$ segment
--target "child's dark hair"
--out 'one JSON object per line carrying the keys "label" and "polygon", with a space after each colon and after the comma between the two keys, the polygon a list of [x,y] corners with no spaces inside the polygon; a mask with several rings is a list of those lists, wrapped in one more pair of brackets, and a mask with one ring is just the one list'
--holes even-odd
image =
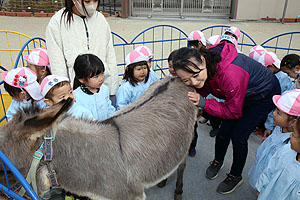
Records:
{"label": "child's dark hair", "polygon": [[71,84],[70,83],[69,81],[64,81],[60,82],[55,85],[49,90],[45,96],[45,99],[49,99],[52,100],[53,96],[53,91],[58,88],[62,87],[67,84]]}
{"label": "child's dark hair", "polygon": [[138,82],[134,77],[134,68],[137,66],[141,66],[146,65],[148,70],[148,72],[145,78],[144,82],[146,83],[148,81],[149,77],[150,70],[148,65],[146,61],[142,61],[128,65],[125,71],[123,79],[129,82],[131,85],[136,86]]}
{"label": "child's dark hair", "polygon": [[196,46],[194,47],[198,48],[199,44],[199,41],[197,40],[190,40],[192,41],[188,41],[188,47]]}
{"label": "child's dark hair", "polygon": [[[73,20],[73,9],[72,11],[73,6],[75,6],[72,0],[65,0],[65,11],[64,9],[63,13],[61,17],[61,21],[63,17],[65,17],[66,14],[67,16],[67,22],[70,26],[71,20]],[[84,4],[84,1],[82,0],[82,3],[81,4],[85,12],[86,14],[87,12],[87,11]],[[101,0],[98,0],[98,3],[97,8],[99,7],[100,1]]]}
{"label": "child's dark hair", "polygon": [[296,67],[294,66],[300,65],[300,56],[295,54],[289,54],[285,56],[284,57],[281,62],[280,64],[280,68],[284,68],[283,67],[290,69],[294,69]]}
{"label": "child's dark hair", "polygon": [[300,117],[298,115],[296,123],[296,128],[299,134],[300,132]]}
{"label": "child's dark hair", "polygon": [[172,61],[172,59],[177,50],[175,50],[171,52],[168,58],[168,62]]}
{"label": "child's dark hair", "polygon": [[75,75],[73,88],[74,90],[82,84],[79,80],[80,79],[85,79],[86,81],[90,78],[101,73],[104,73],[105,70],[103,62],[95,55],[91,54],[82,54],[77,57],[75,61],[74,66]]}
{"label": "child's dark hair", "polygon": [[13,96],[14,98],[17,97],[20,92],[22,92],[22,91],[21,89],[10,85],[5,82],[4,83],[4,88],[12,98]]}
{"label": "child's dark hair", "polygon": [[190,67],[192,67],[196,69],[199,69],[197,65],[189,59],[194,58],[199,64],[203,64],[202,63],[201,55],[205,58],[207,71],[208,75],[208,80],[212,79],[216,71],[216,67],[217,65],[221,60],[221,56],[217,53],[210,50],[211,49],[202,48],[199,50],[191,48],[184,47],[177,50],[172,59],[173,65],[174,70],[176,71],[179,69],[186,71],[186,72],[194,74],[199,73],[199,71],[194,72]]}

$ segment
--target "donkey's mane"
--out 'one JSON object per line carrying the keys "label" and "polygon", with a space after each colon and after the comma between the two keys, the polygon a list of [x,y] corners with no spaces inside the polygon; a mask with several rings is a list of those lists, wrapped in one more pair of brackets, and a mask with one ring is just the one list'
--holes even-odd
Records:
{"label": "donkey's mane", "polygon": [[29,105],[22,108],[22,107],[17,109],[16,115],[15,116],[18,122],[19,120],[19,122],[26,118],[31,117],[43,112],[43,109],[35,102],[34,102]]}
{"label": "donkey's mane", "polygon": [[166,91],[167,90],[170,83],[175,81],[178,78],[174,78],[166,77],[165,78],[157,82],[153,83],[147,91],[143,95],[139,97],[139,99],[132,103],[128,105],[123,109],[123,108],[111,117],[101,122],[105,124],[109,123],[116,118],[117,118],[122,115],[126,114],[135,110],[141,107],[146,103],[148,102],[156,96]]}

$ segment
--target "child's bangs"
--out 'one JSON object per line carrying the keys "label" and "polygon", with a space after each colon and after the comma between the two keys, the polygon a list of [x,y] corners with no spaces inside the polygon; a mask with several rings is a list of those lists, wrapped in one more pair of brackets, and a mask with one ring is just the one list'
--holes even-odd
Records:
{"label": "child's bangs", "polygon": [[86,71],[87,71],[88,76],[85,76],[90,78],[92,77],[101,74],[99,73],[104,73],[105,69],[103,63],[101,62],[97,62],[97,60],[92,60],[92,59],[90,60],[91,62],[89,66]]}

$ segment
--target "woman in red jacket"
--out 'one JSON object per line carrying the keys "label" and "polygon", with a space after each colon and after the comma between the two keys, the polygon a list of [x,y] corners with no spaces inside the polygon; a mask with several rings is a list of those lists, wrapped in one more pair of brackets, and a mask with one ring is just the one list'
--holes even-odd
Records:
{"label": "woman in red jacket", "polygon": [[[173,66],[177,74],[185,84],[195,87],[195,92],[189,92],[188,95],[191,101],[201,109],[211,115],[224,119],[216,137],[215,148],[215,157],[206,171],[206,177],[209,179],[215,179],[218,175],[219,170],[223,167],[223,163],[230,140],[232,140],[233,150],[233,161],[230,172],[225,180],[218,185],[217,192],[224,194],[231,193],[238,186],[242,183],[242,172],[246,161],[248,150],[248,145],[247,141],[254,128],[266,118],[269,112],[273,110],[275,106],[272,101],[272,96],[281,92],[279,83],[276,77],[264,66],[252,59],[242,54],[238,54],[234,45],[226,41],[224,41],[216,45],[212,46],[207,50],[205,49],[197,50],[189,48],[182,48],[177,51],[173,58]],[[210,93],[218,98],[226,100],[223,102],[219,102],[214,99],[210,99],[206,100],[205,97]]]}

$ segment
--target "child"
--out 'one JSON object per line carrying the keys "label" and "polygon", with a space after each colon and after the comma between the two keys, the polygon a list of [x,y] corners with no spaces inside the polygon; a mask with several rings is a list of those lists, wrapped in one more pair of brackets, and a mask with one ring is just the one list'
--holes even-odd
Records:
{"label": "child", "polygon": [[37,78],[34,72],[27,68],[21,67],[23,68],[18,68],[7,71],[2,72],[1,75],[4,81],[4,88],[12,98],[12,101],[6,113],[6,116],[8,121],[16,114],[18,109],[29,106],[35,102],[33,101],[39,101],[38,104],[42,107],[46,107],[42,100],[43,98],[40,92],[40,86],[37,81]]}
{"label": "child", "polygon": [[227,27],[225,30],[224,35],[226,35],[233,36],[236,40],[237,42],[239,39],[241,34],[240,30],[236,27],[230,26],[232,27]]}
{"label": "child", "polygon": [[271,135],[265,139],[263,143],[259,147],[256,152],[256,158],[255,162],[250,170],[248,174],[249,176],[249,181],[251,186],[256,189],[256,184],[259,178],[263,171],[267,166],[269,161],[273,155],[278,149],[284,145],[286,140],[290,135],[293,130],[292,125],[300,114],[300,90],[293,90],[289,91],[282,95],[277,95],[273,96],[273,101],[277,108],[273,114],[274,121],[276,125]]}
{"label": "child", "polygon": [[195,48],[196,49],[200,49],[201,47],[205,47],[206,49],[206,40],[204,35],[203,32],[202,32],[198,30],[194,30],[196,31],[192,31],[189,35],[187,39],[188,43],[188,46],[191,47]]}
{"label": "child", "polygon": [[143,54],[148,57],[148,61],[147,63],[150,70],[149,75],[149,77],[150,81],[154,82],[158,80],[159,80],[156,74],[152,69],[152,61],[154,57],[154,55],[152,51],[146,46],[139,46],[135,48],[135,51],[137,51]]}
{"label": "child", "polygon": [[[58,103],[62,100],[66,99],[71,98],[75,100],[72,87],[71,87],[69,79],[66,77],[58,75],[50,75],[46,77],[42,80],[41,87],[41,92],[45,99],[44,100],[45,103],[50,106],[56,105]],[[85,118],[89,119],[94,120],[92,113],[74,101],[72,107],[66,112],[77,118]]]}
{"label": "child", "polygon": [[297,72],[300,70],[300,56],[295,54],[287,54],[282,60],[280,64],[280,70],[284,72],[289,76],[292,78],[297,79],[299,75],[298,74]]}
{"label": "child", "polygon": [[217,44],[220,42],[220,35],[215,35],[211,36],[206,40],[207,48],[210,46]]}
{"label": "child", "polygon": [[124,80],[122,84],[120,86],[117,92],[116,96],[117,106],[117,110],[118,110],[127,105],[135,101],[140,96],[144,93],[153,82],[153,80],[150,80],[149,75],[149,67],[147,63],[147,62],[149,58],[143,54],[137,51],[133,50],[133,51],[129,53],[126,57],[125,62],[126,60],[126,67],[123,79]]}
{"label": "child", "polygon": [[249,57],[257,61],[257,63],[260,57],[261,56],[266,52],[266,48],[265,50],[262,46],[258,45],[255,45],[257,46],[253,46],[250,50],[249,55]]}
{"label": "child", "polygon": [[28,56],[24,56],[24,58],[27,62],[27,66],[34,72],[36,73],[37,79],[40,85],[41,81],[42,83],[43,78],[51,74],[50,68],[48,55],[46,49],[40,48],[35,48],[37,49],[33,49]]}
{"label": "child", "polygon": [[170,72],[169,76],[172,77],[176,77],[177,76],[175,71],[174,70],[172,62],[172,58],[175,53],[177,50],[175,50],[171,52],[168,58],[169,74]]}
{"label": "child", "polygon": [[90,111],[93,115],[94,119],[101,121],[106,119],[114,114],[115,109],[112,105],[109,95],[109,90],[107,86],[103,84],[104,80],[104,72],[105,70],[103,62],[96,56],[92,54],[84,54],[78,56],[75,61],[74,66],[75,75],[74,84],[74,93],[76,97],[76,102]]}
{"label": "child", "polygon": [[[270,70],[276,77],[279,81],[281,88],[281,94],[282,94],[292,89],[292,82],[290,78],[284,73],[280,71],[280,61],[277,57],[275,53],[266,51],[259,57],[258,62],[259,62]],[[266,119],[265,126],[266,130],[264,131],[264,135],[266,136],[270,135],[273,130],[275,127],[275,125],[273,119],[273,112],[271,112],[268,116],[267,121]]]}
{"label": "child", "polygon": [[[290,136],[290,143],[284,146],[278,150],[270,160],[266,168],[262,174],[257,182],[256,187],[259,192],[258,200],[271,199],[290,200],[299,199],[300,191],[300,134],[300,121],[299,116],[294,124],[293,123],[294,131]],[[299,103],[298,108],[299,110]]]}

